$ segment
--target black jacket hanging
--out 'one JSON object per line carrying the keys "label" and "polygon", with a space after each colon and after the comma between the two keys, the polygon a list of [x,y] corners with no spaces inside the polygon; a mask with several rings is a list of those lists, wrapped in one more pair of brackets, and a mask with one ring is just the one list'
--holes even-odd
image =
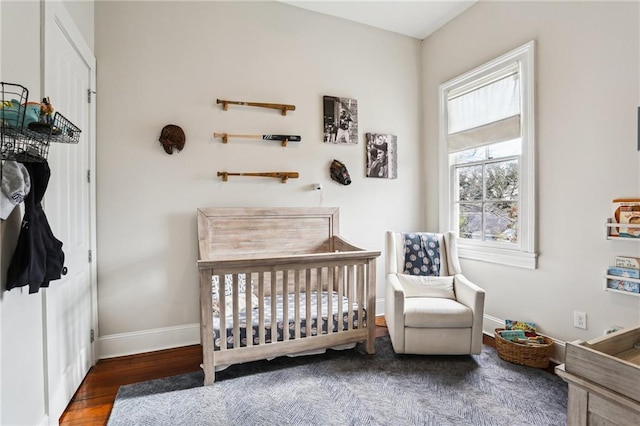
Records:
{"label": "black jacket hanging", "polygon": [[47,188],[50,176],[50,166],[46,163],[24,163],[29,173],[31,181],[31,190],[25,199],[25,212],[17,245],[8,270],[6,290],[9,290],[16,287],[29,286],[29,293],[36,293],[42,287],[48,287],[50,281],[61,278],[64,262],[64,254],[62,250],[62,244],[53,234],[41,204],[42,199]]}

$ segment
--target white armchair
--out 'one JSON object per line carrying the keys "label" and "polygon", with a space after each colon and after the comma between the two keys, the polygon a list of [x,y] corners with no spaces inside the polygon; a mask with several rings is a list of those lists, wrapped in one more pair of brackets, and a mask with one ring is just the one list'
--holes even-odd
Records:
{"label": "white armchair", "polygon": [[485,292],[462,275],[458,257],[455,234],[450,232],[443,234],[435,234],[439,247],[440,254],[439,258],[440,278],[404,274],[405,266],[405,247],[402,233],[388,231],[386,235],[386,272],[385,317],[395,353],[445,355],[480,354],[482,349],[482,332]]}

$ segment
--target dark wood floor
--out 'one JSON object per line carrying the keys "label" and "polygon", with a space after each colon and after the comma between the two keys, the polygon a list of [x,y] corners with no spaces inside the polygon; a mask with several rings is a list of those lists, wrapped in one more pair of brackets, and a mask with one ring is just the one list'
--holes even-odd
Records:
{"label": "dark wood floor", "polygon": [[[91,369],[60,419],[60,425],[65,426],[89,425],[96,426],[106,425],[109,416],[119,387],[123,385],[175,375],[198,371],[202,362],[201,345],[194,345],[179,348],[123,357],[101,360]],[[376,331],[376,337],[388,335],[387,327],[377,326]],[[496,347],[492,337],[484,336],[483,343],[488,346]],[[546,370],[553,372],[553,365]]]}

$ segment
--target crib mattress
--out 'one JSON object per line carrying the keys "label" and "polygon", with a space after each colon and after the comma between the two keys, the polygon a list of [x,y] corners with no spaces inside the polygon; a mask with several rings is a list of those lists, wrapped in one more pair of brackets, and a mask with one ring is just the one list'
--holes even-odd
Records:
{"label": "crib mattress", "polygon": [[[352,303],[350,310],[348,298],[342,297],[334,291],[331,296],[332,308],[332,322],[328,322],[328,304],[330,295],[325,290],[321,294],[322,309],[320,322],[317,316],[318,292],[311,292],[311,323],[307,326],[306,309],[306,293],[300,293],[300,338],[318,335],[320,329],[320,334],[327,334],[330,325],[333,332],[348,329],[349,314],[352,316],[353,328],[359,328],[358,307],[357,303]],[[264,297],[264,325],[265,343],[273,343],[271,334],[272,324],[276,323],[277,331],[277,341],[283,341],[285,333],[283,307],[284,295],[276,295],[277,317],[274,322],[271,316],[271,297]],[[232,350],[236,338],[240,338],[240,346],[246,346],[247,340],[247,318],[246,311],[240,311],[239,316],[240,336],[234,336],[233,321],[230,317],[226,319],[226,347]],[[288,323],[287,328],[290,341],[295,339],[295,294],[288,294]],[[259,308],[253,308],[251,315],[252,325],[250,333],[254,345],[259,345]],[[214,349],[219,351],[221,344],[220,319],[216,314],[213,319],[214,337]],[[340,312],[338,308],[341,302],[342,308],[342,318],[339,318]],[[363,308],[363,321],[366,321],[366,312]]]}

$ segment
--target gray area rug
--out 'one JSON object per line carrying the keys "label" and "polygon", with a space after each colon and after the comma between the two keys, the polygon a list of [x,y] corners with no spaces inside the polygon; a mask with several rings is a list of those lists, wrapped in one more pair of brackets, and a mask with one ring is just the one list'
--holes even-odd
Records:
{"label": "gray area rug", "polygon": [[566,425],[567,385],[559,378],[546,371],[512,364],[501,360],[494,349],[484,346],[482,354],[475,356],[428,356],[398,355],[393,352],[388,336],[376,340],[376,355],[367,355],[362,344],[345,351],[329,351],[322,355],[292,358],[284,357],[232,366],[216,374],[214,386],[203,387],[203,372],[192,373],[120,387],[108,422],[108,426],[135,425],[468,425]]}

